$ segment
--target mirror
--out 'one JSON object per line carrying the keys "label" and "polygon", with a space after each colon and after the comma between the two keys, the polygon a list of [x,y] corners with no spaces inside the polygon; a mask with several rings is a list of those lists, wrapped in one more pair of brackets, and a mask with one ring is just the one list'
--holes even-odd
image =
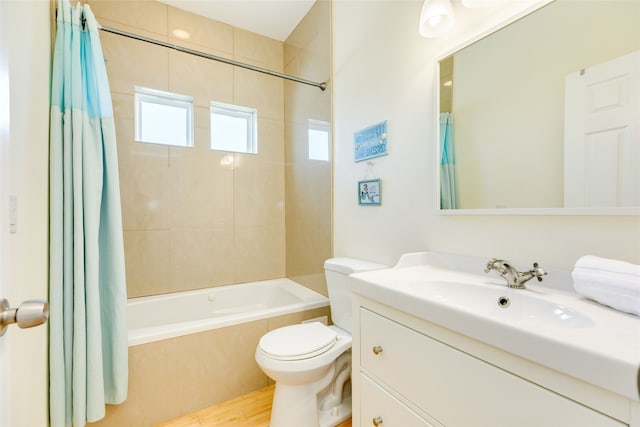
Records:
{"label": "mirror", "polygon": [[636,23],[640,12],[640,1],[595,1],[581,2],[556,0],[516,21],[444,58],[439,62],[440,128],[440,209],[490,209],[575,208],[579,210],[631,208],[636,212],[640,204],[640,66],[640,26]]}

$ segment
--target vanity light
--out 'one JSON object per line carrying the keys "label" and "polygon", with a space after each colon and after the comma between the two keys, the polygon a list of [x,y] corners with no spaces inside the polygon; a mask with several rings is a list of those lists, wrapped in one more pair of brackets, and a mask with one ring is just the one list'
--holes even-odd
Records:
{"label": "vanity light", "polygon": [[451,29],[455,21],[453,10],[450,0],[425,0],[421,11],[419,29],[420,34],[424,37],[438,37],[444,34]]}

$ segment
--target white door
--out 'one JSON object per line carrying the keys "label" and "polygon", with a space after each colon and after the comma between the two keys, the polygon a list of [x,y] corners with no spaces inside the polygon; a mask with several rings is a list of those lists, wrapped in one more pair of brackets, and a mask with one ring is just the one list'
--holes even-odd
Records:
{"label": "white door", "polygon": [[[47,297],[48,173],[48,114],[51,42],[50,37],[50,0],[0,0],[0,298],[7,298],[12,307],[18,307],[27,299],[43,299]],[[20,330],[17,325],[10,325],[0,340],[0,427],[47,427],[47,403],[48,375],[47,370],[47,328],[43,326]],[[14,195],[17,202],[16,231],[10,231],[9,195]]]}
{"label": "white door", "polygon": [[565,207],[640,207],[640,50],[610,61],[587,68],[566,76],[565,85],[564,193]]}
{"label": "white door", "polygon": [[[6,42],[3,38],[3,31],[0,30],[0,225],[0,298],[5,295],[7,270],[6,266],[8,242],[7,232],[8,222],[7,214],[8,210],[8,169],[7,165],[8,155],[8,133],[9,119],[8,114],[9,108],[8,89],[9,85],[8,78],[8,56]],[[7,378],[8,370],[8,348],[5,340],[0,339],[0,427],[9,427],[10,394],[8,392],[8,382]],[[3,6],[4,2],[0,1],[0,26],[3,22]]]}

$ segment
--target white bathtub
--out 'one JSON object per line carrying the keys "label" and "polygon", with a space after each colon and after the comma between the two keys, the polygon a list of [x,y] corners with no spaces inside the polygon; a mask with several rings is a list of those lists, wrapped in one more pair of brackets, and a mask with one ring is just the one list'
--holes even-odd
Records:
{"label": "white bathtub", "polygon": [[289,279],[284,278],[218,287],[156,296],[142,297],[129,299],[127,308],[128,320],[128,343],[130,347],[146,343],[267,318],[275,316],[329,306],[328,298],[305,287]]}

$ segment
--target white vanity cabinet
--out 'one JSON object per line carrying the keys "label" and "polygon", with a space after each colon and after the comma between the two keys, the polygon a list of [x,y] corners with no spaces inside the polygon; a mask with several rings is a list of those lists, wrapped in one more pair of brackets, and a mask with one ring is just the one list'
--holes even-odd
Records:
{"label": "white vanity cabinet", "polygon": [[[354,302],[353,382],[354,386],[354,426],[410,427],[426,426],[469,427],[497,426],[592,427],[602,426],[617,427],[633,424],[630,413],[639,409],[628,401],[618,401],[605,393],[607,400],[597,411],[577,399],[592,392],[590,388],[563,395],[553,389],[553,385],[536,383],[524,374],[529,371],[528,361],[514,360],[512,355],[502,355],[494,348],[490,348],[425,321],[395,310],[389,306],[355,295]],[[555,376],[553,372],[539,372],[544,367],[532,366],[531,371],[536,379]],[[568,384],[566,390],[580,389],[581,385]],[[613,408],[618,419],[605,412],[609,407]],[[504,367],[502,363],[517,368],[515,373]],[[602,397],[596,393],[591,400],[596,401]],[[556,378],[556,382],[564,382],[564,377]],[[473,354],[476,347],[482,355]]]}

